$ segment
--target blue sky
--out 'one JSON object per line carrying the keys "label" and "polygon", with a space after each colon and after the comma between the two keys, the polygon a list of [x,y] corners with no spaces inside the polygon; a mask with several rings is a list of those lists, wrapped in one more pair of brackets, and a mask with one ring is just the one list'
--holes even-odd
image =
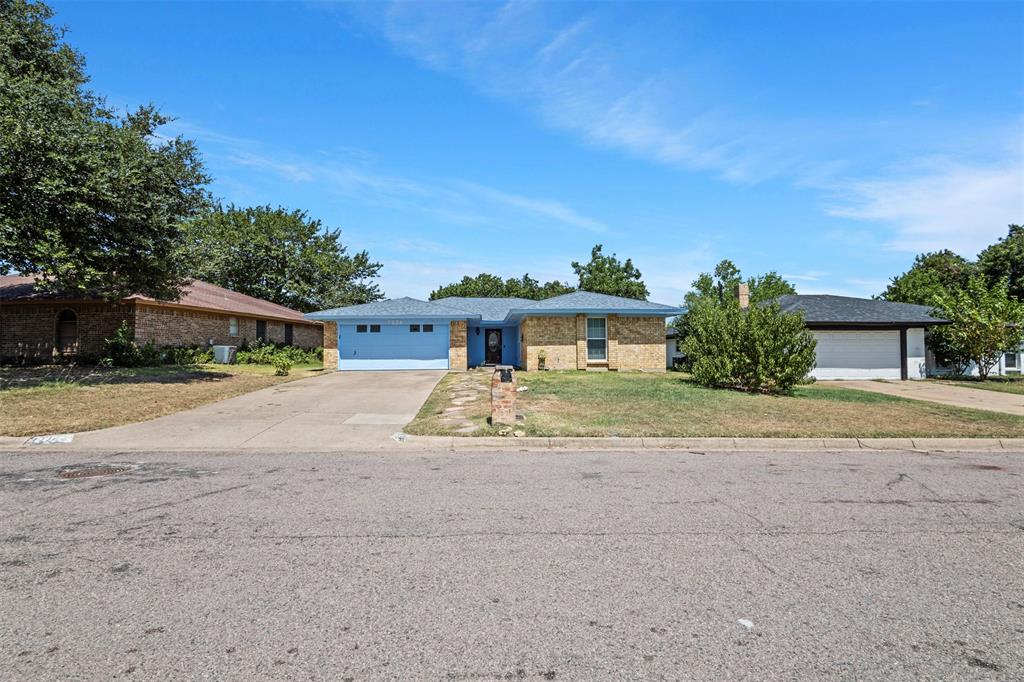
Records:
{"label": "blue sky", "polygon": [[95,89],[121,108],[151,102],[178,119],[167,131],[196,139],[214,180],[210,190],[227,202],[298,207],[342,230],[344,242],[384,263],[381,283],[387,295],[425,297],[435,286],[480,272],[572,280],[571,260],[586,260],[594,243],[635,261],[657,302],[678,303],[696,274],[729,257],[748,275],[777,269],[805,293],[876,294],[921,251],[949,247],[970,257],[1024,218],[1024,3],[759,2],[587,4],[583,3],[429,4],[58,2],[56,22],[69,27],[68,40],[85,54]]}

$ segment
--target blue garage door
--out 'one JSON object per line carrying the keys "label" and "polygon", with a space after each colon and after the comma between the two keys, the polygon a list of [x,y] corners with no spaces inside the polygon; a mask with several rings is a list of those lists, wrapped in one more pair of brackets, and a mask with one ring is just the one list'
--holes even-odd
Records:
{"label": "blue garage door", "polygon": [[361,324],[339,324],[339,370],[350,370],[448,369],[449,333],[449,323],[445,322],[433,322],[371,323]]}

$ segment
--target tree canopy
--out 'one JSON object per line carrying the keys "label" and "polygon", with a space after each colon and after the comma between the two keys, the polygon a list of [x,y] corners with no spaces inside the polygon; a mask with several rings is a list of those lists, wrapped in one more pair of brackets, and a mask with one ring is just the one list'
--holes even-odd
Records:
{"label": "tree canopy", "polygon": [[971,276],[977,272],[976,266],[965,258],[949,250],[918,254],[910,270],[893,278],[885,291],[879,297],[889,301],[924,305],[935,305],[937,297],[949,291],[965,287]]}
{"label": "tree canopy", "polygon": [[372,280],[378,276],[382,264],[371,261],[366,250],[350,255],[341,241],[341,230],[325,228],[319,220],[312,219],[303,211],[265,206],[239,208],[232,205],[226,208],[218,206],[186,224],[185,229],[191,260],[195,264],[190,273],[196,278],[236,291],[305,312],[370,302],[382,298],[383,294]]}
{"label": "tree canopy", "polygon": [[771,300],[783,295],[796,293],[795,288],[787,281],[774,271],[758,276],[752,276],[744,280],[741,271],[732,261],[726,259],[718,263],[712,273],[701,273],[693,283],[691,290],[684,295],[684,307],[692,308],[708,302],[723,305],[730,301],[735,301],[735,290],[740,283],[748,284],[751,304]]}
{"label": "tree canopy", "polygon": [[[740,269],[730,260],[726,259],[719,262],[712,273],[701,273],[692,284],[692,289],[685,294],[683,305],[687,310],[685,314],[678,316],[673,323],[679,334],[678,346],[682,349],[693,330],[692,323],[703,315],[702,310],[710,308],[721,310],[739,308],[735,292],[738,285],[744,283],[748,285],[751,305],[773,300],[779,296],[796,293],[795,288],[787,281],[774,271],[744,279]],[[686,365],[692,368],[693,358],[687,358]],[[713,313],[708,313],[715,319]]]}
{"label": "tree canopy", "polygon": [[88,89],[83,58],[49,22],[54,12],[44,4],[17,0],[0,0],[0,188],[0,270],[13,270],[40,276],[39,286],[79,294],[96,293],[113,298],[138,293],[165,299],[176,298],[189,273],[179,223],[203,210],[209,200],[203,187],[208,181],[194,143],[184,139],[159,137],[157,130],[171,120],[149,105],[122,117],[106,106],[104,100]]}
{"label": "tree canopy", "polygon": [[970,360],[977,367],[980,379],[984,380],[1006,350],[1019,348],[1024,341],[1024,303],[1009,295],[1007,277],[992,285],[980,274],[970,277],[966,285],[940,293],[935,300],[939,315],[953,323],[933,330],[933,335],[939,339],[946,360],[952,364],[957,373],[963,373]]}
{"label": "tree canopy", "polygon": [[978,259],[978,266],[989,282],[994,284],[1003,278],[1007,278],[1009,294],[1024,302],[1024,225],[1010,224],[1007,236],[987,248],[980,253]]}
{"label": "tree canopy", "polygon": [[537,300],[559,295],[573,291],[575,287],[557,280],[542,283],[526,274],[519,278],[513,277],[503,280],[498,276],[486,273],[481,273],[475,277],[465,276],[461,281],[441,286],[430,293],[430,300],[454,296],[463,297],[478,297],[491,298],[516,297]]}
{"label": "tree canopy", "polygon": [[615,254],[607,255],[602,254],[603,245],[597,244],[592,248],[590,261],[586,263],[572,262],[571,266],[579,279],[578,288],[581,290],[643,300],[646,300],[649,293],[640,273],[628,258],[623,262],[618,259]]}

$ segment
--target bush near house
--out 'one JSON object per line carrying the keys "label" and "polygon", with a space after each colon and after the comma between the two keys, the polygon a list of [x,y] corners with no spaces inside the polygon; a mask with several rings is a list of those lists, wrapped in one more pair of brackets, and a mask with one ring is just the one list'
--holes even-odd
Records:
{"label": "bush near house", "polygon": [[753,306],[742,311],[737,303],[732,302],[726,305],[700,305],[690,310],[687,323],[689,334],[681,346],[685,355],[692,359],[692,378],[699,384],[710,387],[734,388],[752,392],[785,393],[804,380],[815,364],[815,337],[806,328],[802,314],[783,313],[777,304]]}
{"label": "bush near house", "polygon": [[323,348],[318,348],[307,350],[293,346],[264,342],[258,340],[252,343],[245,342],[239,348],[236,354],[236,363],[241,364],[276,365],[275,361],[280,358],[287,361],[292,365],[322,364],[323,358]]}
{"label": "bush near house", "polygon": [[[190,366],[213,363],[213,350],[202,346],[170,346],[158,347],[151,340],[140,346],[134,341],[132,329],[127,322],[123,322],[112,337],[105,340],[105,350],[99,364],[109,367],[151,367],[163,365]],[[236,363],[250,365],[270,365],[281,371],[279,375],[286,376],[293,365],[322,365],[323,348],[307,349],[258,341],[252,344],[242,344],[236,355]]]}
{"label": "bush near house", "polygon": [[171,346],[159,347],[151,340],[140,346],[134,341],[132,329],[126,320],[120,325],[111,338],[105,339],[103,356],[100,358],[99,365],[109,367],[151,367],[163,365],[175,365],[184,366],[205,364],[213,361],[213,351],[199,346]]}

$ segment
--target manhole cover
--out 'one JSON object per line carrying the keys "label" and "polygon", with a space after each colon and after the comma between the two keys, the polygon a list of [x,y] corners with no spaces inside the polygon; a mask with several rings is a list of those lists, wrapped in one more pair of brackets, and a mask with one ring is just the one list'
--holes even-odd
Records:
{"label": "manhole cover", "polygon": [[57,475],[59,479],[74,479],[88,477],[94,477],[122,473],[133,469],[128,465],[90,465],[71,468],[66,468],[59,471]]}

